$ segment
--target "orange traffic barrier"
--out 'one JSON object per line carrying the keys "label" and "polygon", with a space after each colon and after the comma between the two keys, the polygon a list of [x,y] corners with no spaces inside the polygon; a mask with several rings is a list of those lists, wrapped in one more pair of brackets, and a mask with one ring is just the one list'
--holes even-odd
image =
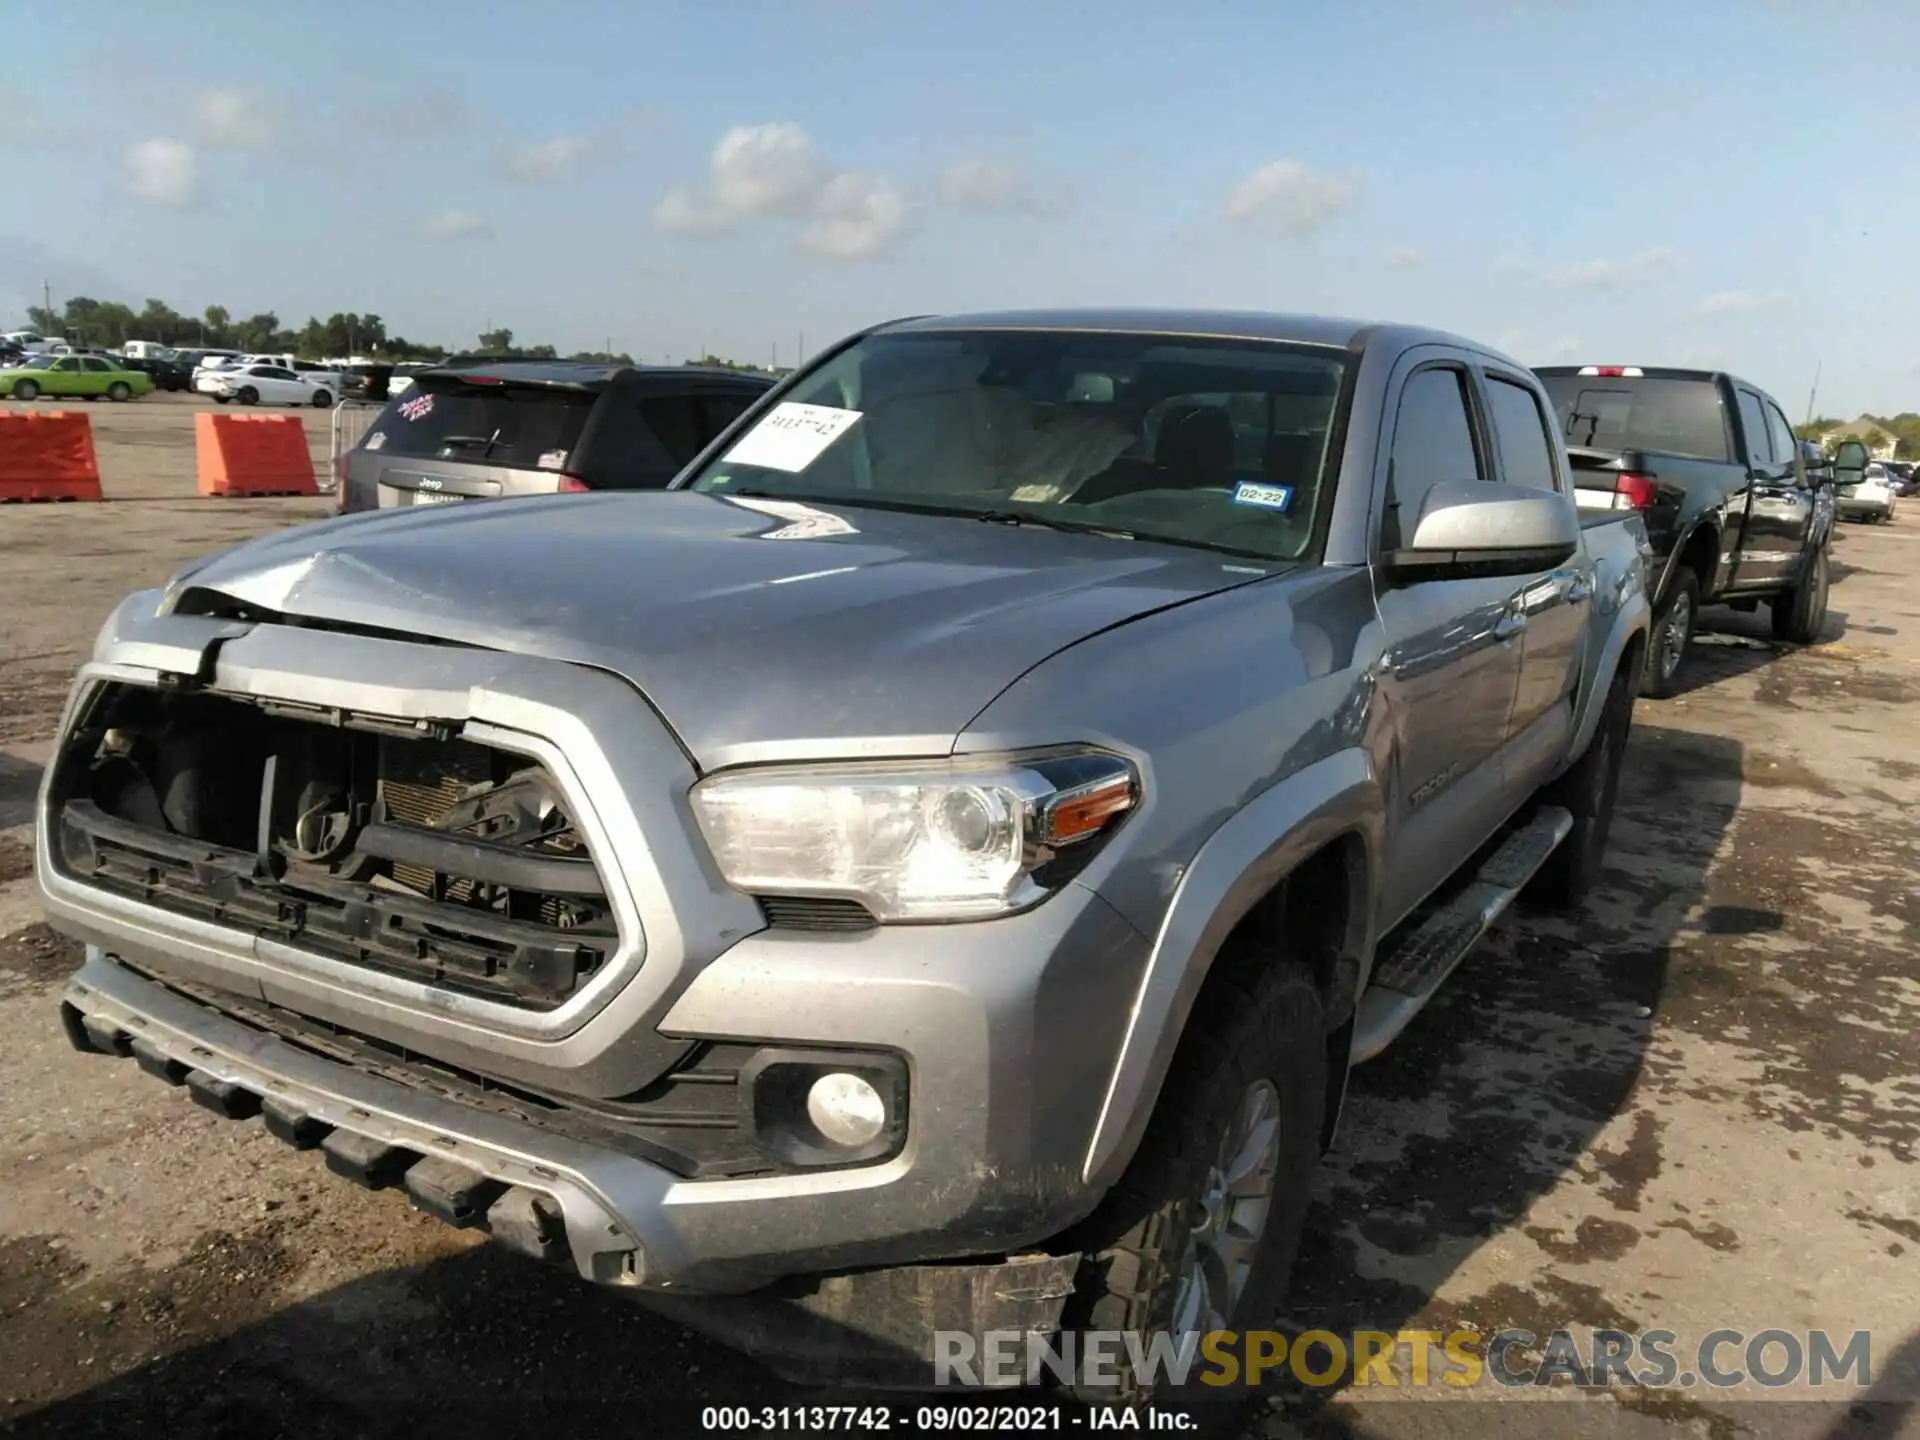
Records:
{"label": "orange traffic barrier", "polygon": [[99,501],[103,498],[89,420],[84,413],[57,411],[38,413],[8,411],[0,414],[0,501]]}
{"label": "orange traffic barrier", "polygon": [[201,412],[195,416],[198,493],[203,496],[274,496],[319,494],[317,481],[303,422],[296,415],[256,416]]}

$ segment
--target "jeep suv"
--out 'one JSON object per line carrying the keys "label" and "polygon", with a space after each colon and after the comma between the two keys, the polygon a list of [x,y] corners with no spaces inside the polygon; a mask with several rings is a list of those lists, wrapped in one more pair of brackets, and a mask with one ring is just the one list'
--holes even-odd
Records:
{"label": "jeep suv", "polygon": [[772,377],[720,370],[509,360],[473,365],[441,365],[420,371],[409,386],[394,395],[354,448],[338,460],[342,512],[580,490],[662,488],[713,439],[773,386]]}

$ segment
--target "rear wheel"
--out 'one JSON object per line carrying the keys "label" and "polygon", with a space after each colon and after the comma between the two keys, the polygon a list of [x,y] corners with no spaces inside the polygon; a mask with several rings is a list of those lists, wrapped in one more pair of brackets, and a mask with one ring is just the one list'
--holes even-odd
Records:
{"label": "rear wheel", "polygon": [[255,387],[247,386],[239,389],[235,397],[241,404],[250,406],[258,403],[259,393]]}
{"label": "rear wheel", "polygon": [[1776,597],[1772,602],[1772,629],[1776,639],[1798,644],[1813,644],[1821,638],[1827,615],[1829,584],[1827,552],[1823,546],[1807,560],[1800,582],[1794,590]]}
{"label": "rear wheel", "polygon": [[118,402],[125,402],[131,398],[131,388],[124,382],[114,382],[109,388],[107,394],[111,401]]}
{"label": "rear wheel", "polygon": [[[1189,1019],[1178,1055],[1133,1162],[1095,1214],[1069,1238],[1085,1253],[1079,1286],[1062,1321],[1068,1330],[1184,1333],[1265,1327],[1274,1319],[1298,1248],[1319,1156],[1327,1071],[1322,1005],[1310,975],[1257,941],[1234,939],[1216,960],[1217,971]],[[1123,1359],[1117,1388],[1076,1386],[1082,1399],[1127,1403],[1147,1398],[1154,1376],[1133,1374]]]}
{"label": "rear wheel", "polygon": [[1691,570],[1682,570],[1675,578],[1670,596],[1653,626],[1642,692],[1655,698],[1665,698],[1675,693],[1677,678],[1692,638],[1699,602],[1699,580]]}
{"label": "rear wheel", "polygon": [[24,379],[16,382],[12,389],[12,394],[15,399],[25,402],[34,400],[40,394],[40,388],[36,382]]}
{"label": "rear wheel", "polygon": [[1526,897],[1548,908],[1571,909],[1582,902],[1600,874],[1617,797],[1618,781],[1631,728],[1634,700],[1633,675],[1623,666],[1613,677],[1593,736],[1578,762],[1541,792],[1544,803],[1564,807],[1573,817],[1572,829],[1529,884]]}
{"label": "rear wheel", "polygon": [[311,403],[314,408],[325,409],[330,408],[333,402],[332,396],[326,390],[319,390],[312,396]]}

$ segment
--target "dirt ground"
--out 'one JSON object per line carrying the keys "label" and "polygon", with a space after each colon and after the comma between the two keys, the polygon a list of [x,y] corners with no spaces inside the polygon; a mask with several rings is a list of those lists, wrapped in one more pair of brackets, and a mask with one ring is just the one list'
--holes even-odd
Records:
{"label": "dirt ground", "polygon": [[[1356,1076],[1342,1140],[1325,1168],[1287,1319],[1334,1329],[1669,1328],[1696,1341],[1715,1328],[1871,1331],[1875,1389],[1842,1403],[1731,1400],[1711,1392],[1553,1391],[1554,1400],[1402,1403],[1370,1391],[1286,1392],[1252,1404],[1239,1419],[1247,1435],[1920,1436],[1920,832],[1920,505],[1894,527],[1843,527],[1828,642],[1799,652],[1765,642],[1765,617],[1715,612],[1681,697],[1639,706],[1604,893],[1574,919],[1519,915],[1503,923],[1399,1044]],[[425,1417],[463,1427],[582,1429],[581,1398],[606,1428],[640,1435],[691,1430],[699,1405],[806,1400],[737,1356],[615,1297],[545,1272],[339,1180],[258,1129],[219,1120],[125,1064],[71,1052],[54,1020],[58,989],[78,950],[40,925],[29,882],[31,798],[68,680],[113,601],[205,550],[326,513],[330,501],[193,499],[190,401],[164,397],[92,411],[108,505],[0,506],[0,1250],[0,1430],[22,1435],[292,1433],[316,1437],[414,1433]],[[327,416],[308,413],[309,434],[324,461]]]}

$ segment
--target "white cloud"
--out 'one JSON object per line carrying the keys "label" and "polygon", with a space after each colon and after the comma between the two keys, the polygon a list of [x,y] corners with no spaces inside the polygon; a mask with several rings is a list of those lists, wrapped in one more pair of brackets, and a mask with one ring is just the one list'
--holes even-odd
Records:
{"label": "white cloud", "polygon": [[994,213],[1018,213],[1046,217],[1060,213],[1072,203],[1068,188],[1059,182],[1038,183],[1015,161],[992,157],[974,157],[958,161],[944,170],[938,178],[937,189],[941,201],[951,208]]}
{"label": "white cloud", "polygon": [[180,139],[155,138],[128,146],[124,156],[126,190],[133,198],[148,204],[169,208],[187,208],[197,201],[199,192],[198,157],[193,147]]}
{"label": "white cloud", "polygon": [[1744,290],[1730,290],[1708,295],[1691,307],[1688,313],[1693,318],[1706,318],[1752,312],[1773,307],[1787,299],[1784,291],[1756,292]]}
{"label": "white cloud", "polygon": [[421,234],[428,239],[445,243],[491,240],[495,234],[493,225],[483,217],[473,212],[449,208],[435,214],[421,224]]}
{"label": "white cloud", "polygon": [[1236,184],[1226,197],[1221,211],[1224,220],[1268,234],[1288,238],[1304,236],[1322,228],[1354,205],[1360,193],[1357,180],[1314,169],[1294,158],[1282,158],[1261,166]]}
{"label": "white cloud", "polygon": [[741,216],[800,216],[808,211],[834,172],[804,129],[794,122],[735,127],[723,136],[711,158],[711,192],[718,206]]}
{"label": "white cloud", "polygon": [[802,251],[830,261],[855,261],[873,258],[892,250],[911,229],[910,201],[906,191],[882,175],[850,172],[835,176],[821,192],[812,215],[801,230],[797,243]]}
{"label": "white cloud", "polygon": [[594,150],[595,143],[591,136],[568,134],[507,146],[498,155],[499,168],[509,179],[528,184],[546,183],[564,178],[578,169]]}
{"label": "white cloud", "polygon": [[272,140],[275,128],[274,117],[260,96],[251,92],[234,89],[213,89],[196,94],[191,105],[194,133],[200,144],[209,149],[262,149]]}
{"label": "white cloud", "polygon": [[1669,272],[1679,264],[1679,255],[1669,247],[1654,247],[1620,260],[1594,260],[1548,270],[1541,277],[1547,284],[1556,288],[1589,291],[1614,291],[1647,281]]}
{"label": "white cloud", "polygon": [[840,170],[831,163],[803,128],[792,121],[735,127],[724,134],[711,155],[707,184],[675,187],[665,193],[652,211],[660,231],[685,238],[713,238],[732,234],[757,219],[801,221],[795,244],[802,252],[823,259],[849,261],[875,257],[891,249],[912,230],[911,193],[885,176]]}
{"label": "white cloud", "polygon": [[1412,270],[1424,265],[1426,258],[1423,252],[1412,246],[1399,246],[1389,249],[1384,260],[1388,268],[1394,270]]}
{"label": "white cloud", "polygon": [[1494,338],[1492,344],[1496,350],[1516,355],[1524,346],[1527,336],[1524,330],[1513,329],[1503,332]]}
{"label": "white cloud", "polygon": [[1550,343],[1533,363],[1544,364],[1563,363],[1577,358],[1583,349],[1583,342],[1577,337],[1565,336]]}

